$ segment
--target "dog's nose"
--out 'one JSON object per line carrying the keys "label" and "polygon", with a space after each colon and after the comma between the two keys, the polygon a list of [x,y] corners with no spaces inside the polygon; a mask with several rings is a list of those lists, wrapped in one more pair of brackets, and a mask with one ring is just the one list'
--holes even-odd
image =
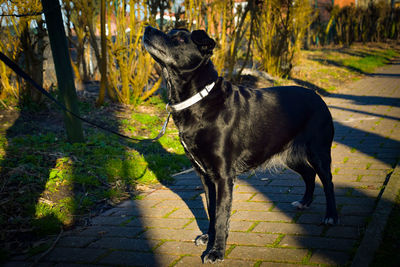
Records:
{"label": "dog's nose", "polygon": [[150,34],[154,29],[154,28],[150,26],[146,26],[144,34],[147,35],[145,34]]}

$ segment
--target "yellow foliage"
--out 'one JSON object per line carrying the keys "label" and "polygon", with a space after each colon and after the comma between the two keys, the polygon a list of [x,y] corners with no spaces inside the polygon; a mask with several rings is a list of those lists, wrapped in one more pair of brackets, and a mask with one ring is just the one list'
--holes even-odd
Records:
{"label": "yellow foliage", "polygon": [[[31,16],[18,18],[11,16],[1,16],[0,19],[0,38],[0,51],[6,55],[14,61],[18,61],[22,50],[21,37],[26,27],[30,26],[33,20],[37,19],[37,16]],[[16,102],[20,97],[22,86],[13,71],[8,68],[3,62],[0,62],[0,100],[9,99],[14,99]],[[3,1],[0,7],[1,13],[6,14],[23,14],[40,12],[42,8],[40,0],[34,0],[32,1]]]}
{"label": "yellow foliage", "polygon": [[[144,48],[141,41],[145,25],[149,16],[146,4],[144,0],[139,0],[135,1],[131,0],[129,2],[130,10],[128,14],[123,5],[116,7],[110,7],[107,14],[108,36],[108,45],[109,49],[108,66],[109,84],[115,92],[119,102],[127,104],[136,104],[141,98],[142,94],[147,94],[144,89],[148,81],[153,70],[154,62]],[[112,19],[115,16],[116,29],[111,29]]]}
{"label": "yellow foliage", "polygon": [[276,0],[268,0],[263,2],[258,15],[256,25],[257,38],[255,39],[253,51],[256,59],[260,61],[264,70],[273,75],[280,76],[285,76],[289,75],[296,54],[299,50],[307,28],[311,24],[313,17],[313,10],[308,0],[288,0],[284,1]]}

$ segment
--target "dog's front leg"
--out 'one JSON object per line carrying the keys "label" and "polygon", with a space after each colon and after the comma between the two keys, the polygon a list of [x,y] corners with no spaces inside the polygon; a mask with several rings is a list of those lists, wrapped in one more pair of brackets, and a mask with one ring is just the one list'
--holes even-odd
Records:
{"label": "dog's front leg", "polygon": [[203,245],[207,245],[209,241],[209,237],[211,237],[215,236],[215,216],[216,210],[215,212],[216,204],[216,189],[215,185],[207,174],[206,174],[199,172],[205,193],[207,207],[207,211],[209,216],[209,225],[207,233],[205,233],[197,237],[195,241],[196,246]]}
{"label": "dog's front leg", "polygon": [[[210,215],[209,246],[210,250],[206,251],[204,258],[204,263],[210,262],[215,263],[223,260],[225,252],[226,245],[226,241],[228,236],[229,228],[229,224],[232,202],[233,180],[232,178],[218,177],[218,179],[214,180],[215,190],[215,207],[212,207],[212,202],[210,201],[209,213]],[[211,218],[212,217],[211,212],[215,212],[214,218],[216,222],[212,223]],[[209,193],[210,200],[213,196],[211,196],[211,190]],[[215,232],[211,235],[213,228]]]}

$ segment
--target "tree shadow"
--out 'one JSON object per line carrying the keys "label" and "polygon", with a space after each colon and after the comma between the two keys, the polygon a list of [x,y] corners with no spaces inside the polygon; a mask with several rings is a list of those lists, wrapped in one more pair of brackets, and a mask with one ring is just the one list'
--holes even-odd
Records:
{"label": "tree shadow", "polygon": [[[141,173],[132,171],[131,159],[132,155],[116,136],[110,136],[86,126],[85,130],[86,144],[70,144],[66,140],[62,115],[55,107],[38,111],[21,111],[20,115],[6,131],[5,136],[1,141],[5,147],[5,153],[0,158],[0,173],[1,183],[0,200],[1,262],[7,262],[12,265],[34,263],[37,259],[41,262],[89,263],[96,259],[80,250],[81,254],[75,251],[83,248],[94,251],[94,255],[109,254],[108,249],[115,249],[117,254],[130,241],[123,238],[133,238],[141,234],[145,228],[139,216],[135,221],[135,225],[121,230],[120,225],[128,222],[133,218],[118,216],[114,217],[100,216],[98,220],[91,221],[94,216],[101,214],[116,205],[118,199],[128,199],[134,197],[135,179],[140,178]],[[97,123],[105,125],[118,132],[121,120],[113,108],[96,109],[93,113],[94,101],[81,103],[84,117],[99,111],[96,117]],[[143,239],[137,247],[137,251],[142,251],[148,260],[156,265],[157,261],[150,252],[154,245]],[[40,258],[43,252],[47,250],[60,233],[62,227],[64,230],[75,229],[62,235],[55,249],[43,258]],[[140,207],[133,206],[129,209],[134,216],[141,214]],[[114,240],[121,240],[121,244],[115,244]]]}
{"label": "tree shadow", "polygon": [[134,145],[135,149],[139,151],[145,158],[149,165],[149,169],[156,174],[161,184],[171,190],[183,200],[193,215],[198,225],[202,231],[206,231],[208,228],[208,221],[206,222],[208,218],[207,212],[205,208],[205,204],[198,197],[203,190],[203,187],[199,177],[194,179],[192,174],[184,175],[179,175],[179,180],[173,181],[166,180],[162,171],[152,159],[150,151],[157,153],[170,160],[170,162],[187,160],[186,155],[181,155],[169,152],[161,145],[159,141],[153,142],[144,141]]}
{"label": "tree shadow", "polygon": [[370,112],[366,111],[358,110],[346,107],[341,107],[334,105],[329,105],[329,108],[332,109],[340,110],[344,111],[353,112],[369,116],[374,117],[384,118],[394,120],[400,120],[400,116],[398,117],[388,115],[384,115],[377,113]]}
{"label": "tree shadow", "polygon": [[1,183],[0,200],[0,241],[1,253],[0,262],[6,260],[16,252],[21,252],[30,248],[32,241],[37,239],[44,234],[51,233],[59,230],[60,221],[55,216],[47,215],[45,219],[50,224],[43,224],[43,220],[39,219],[35,220],[30,219],[35,217],[36,208],[36,204],[41,201],[41,194],[45,187],[50,171],[56,164],[56,159],[48,155],[43,155],[43,150],[38,149],[37,141],[32,133],[39,135],[45,135],[47,129],[43,127],[42,119],[46,118],[46,111],[32,112],[32,110],[22,109],[19,113],[15,110],[13,124],[1,134],[5,138],[1,141],[4,148],[4,153],[0,158],[0,179]]}
{"label": "tree shadow", "polygon": [[396,98],[377,96],[365,96],[346,94],[337,93],[333,93],[329,95],[329,97],[347,100],[350,100],[353,104],[358,105],[374,105],[387,106],[392,107],[390,106],[399,107],[400,105],[400,98]]}

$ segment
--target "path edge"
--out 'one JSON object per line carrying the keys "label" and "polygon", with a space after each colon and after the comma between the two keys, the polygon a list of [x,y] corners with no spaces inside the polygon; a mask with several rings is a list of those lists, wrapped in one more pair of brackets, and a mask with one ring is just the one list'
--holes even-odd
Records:
{"label": "path edge", "polygon": [[395,200],[398,193],[400,189],[400,163],[398,162],[394,170],[389,179],[389,181],[384,189],[383,193],[377,204],[373,214],[370,222],[367,227],[362,240],[354,258],[351,267],[362,267],[369,266],[372,262],[375,256],[375,253],[379,247],[381,243],[386,225],[390,214],[394,206]]}

